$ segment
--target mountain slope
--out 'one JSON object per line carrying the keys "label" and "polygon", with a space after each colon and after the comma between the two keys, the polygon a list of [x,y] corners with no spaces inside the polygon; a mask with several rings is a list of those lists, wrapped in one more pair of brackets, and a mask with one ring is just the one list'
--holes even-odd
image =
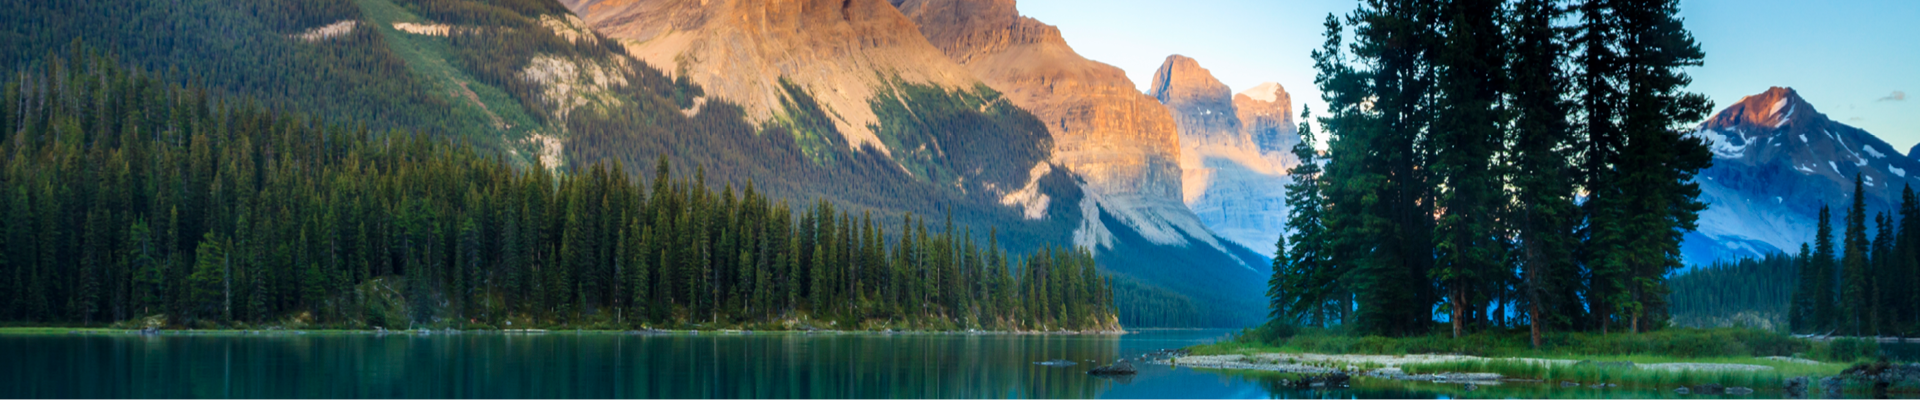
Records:
{"label": "mountain slope", "polygon": [[1901,188],[1920,182],[1920,162],[1906,156],[1868,132],[1829,119],[1789,88],[1775,87],[1735,102],[1698,127],[1690,134],[1708,139],[1715,158],[1713,166],[1701,172],[1696,179],[1702,190],[1701,199],[1711,205],[1701,214],[1699,231],[1689,234],[1682,250],[1689,265],[1701,265],[1734,257],[1757,256],[1777,251],[1791,252],[1812,239],[1818,211],[1822,205],[1832,206],[1835,218],[1840,218],[1851,201],[1854,177],[1858,174],[1864,183],[1869,213],[1889,210],[1898,202]]}
{"label": "mountain slope", "polygon": [[1237,95],[1216,79],[1194,59],[1174,54],[1157,70],[1149,92],[1172,110],[1180,130],[1181,164],[1183,172],[1183,199],[1207,226],[1233,241],[1263,254],[1272,254],[1279,235],[1283,232],[1288,209],[1285,202],[1286,170],[1296,163],[1288,150],[1299,140],[1291,115],[1290,97],[1279,85],[1269,83]]}
{"label": "mountain slope", "polygon": [[246,2],[131,0],[111,2],[7,2],[0,7],[0,62],[15,69],[78,41],[110,53],[127,64],[158,72],[177,83],[195,82],[217,93],[248,96],[276,108],[301,110],[316,119],[364,121],[369,129],[404,129],[460,138],[480,147],[503,151],[525,165],[545,155],[546,166],[558,166],[557,138],[564,137],[570,112],[583,107],[621,107],[674,91],[668,82],[631,69],[632,60],[608,47],[563,7],[549,0],[486,2],[466,0],[266,0]]}
{"label": "mountain slope", "polygon": [[708,94],[740,105],[754,122],[766,121],[782,114],[782,79],[810,91],[832,118],[832,123],[855,149],[870,145],[885,154],[893,151],[873,129],[882,121],[868,103],[893,88],[894,81],[970,91],[978,82],[922,39],[911,22],[884,0],[810,1],[746,0],[604,0],[571,2],[570,7],[598,31],[617,39],[628,51],[656,68],[686,77],[705,88]]}
{"label": "mountain slope", "polygon": [[1085,191],[1090,201],[1082,227],[1076,231],[1075,242],[1096,250],[1111,269],[1175,289],[1216,309],[1241,309],[1250,311],[1223,317],[1241,325],[1258,320],[1267,259],[1213,233],[1180,199],[1179,135],[1169,110],[1155,99],[1138,92],[1121,69],[1079,56],[1065,41],[1057,28],[1019,14],[1014,0],[894,0],[894,4],[915,23],[932,44],[1019,107],[1029,110],[1045,122],[1056,143],[1051,159],[1085,179]]}

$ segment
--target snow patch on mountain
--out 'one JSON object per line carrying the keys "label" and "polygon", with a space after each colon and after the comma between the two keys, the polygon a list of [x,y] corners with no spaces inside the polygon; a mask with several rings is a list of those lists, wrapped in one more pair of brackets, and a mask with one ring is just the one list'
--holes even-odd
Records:
{"label": "snow patch on mountain", "polygon": [[1279,99],[1278,93],[1280,85],[1274,82],[1266,82],[1238,94],[1246,95],[1251,98],[1257,100],[1271,103]]}
{"label": "snow patch on mountain", "polygon": [[1876,158],[1885,158],[1886,155],[1873,148],[1869,145],[1863,145],[1862,150],[1868,153],[1872,156]]}
{"label": "snow patch on mountain", "polygon": [[1889,172],[1890,172],[1900,177],[1905,178],[1906,176],[1906,172],[1904,169],[1894,166],[1889,165],[1887,168]]}
{"label": "snow patch on mountain", "polygon": [[1736,144],[1734,139],[1739,137],[1737,132],[1731,137],[1719,130],[1702,128],[1693,133],[1694,136],[1705,138],[1709,143],[1711,150],[1717,158],[1739,158],[1743,156],[1746,148],[1749,143],[1742,143]]}

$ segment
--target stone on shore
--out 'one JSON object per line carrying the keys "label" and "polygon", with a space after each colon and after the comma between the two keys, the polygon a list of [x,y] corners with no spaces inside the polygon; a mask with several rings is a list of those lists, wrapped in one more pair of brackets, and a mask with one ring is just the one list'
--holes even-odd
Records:
{"label": "stone on shore", "polygon": [[1820,381],[1823,391],[1823,398],[1837,399],[1843,397],[1843,388],[1844,380],[1837,376],[1822,378]]}
{"label": "stone on shore", "polygon": [[1804,376],[1787,379],[1783,387],[1784,397],[1795,399],[1802,399],[1807,397],[1809,387],[1810,379]]}
{"label": "stone on shore", "polygon": [[1132,375],[1138,372],[1132,364],[1124,359],[1121,359],[1109,365],[1094,368],[1088,371],[1088,374],[1097,375]]}
{"label": "stone on shore", "polygon": [[1719,395],[1724,394],[1725,389],[1722,385],[1708,383],[1708,384],[1697,385],[1693,387],[1693,391],[1702,395]]}

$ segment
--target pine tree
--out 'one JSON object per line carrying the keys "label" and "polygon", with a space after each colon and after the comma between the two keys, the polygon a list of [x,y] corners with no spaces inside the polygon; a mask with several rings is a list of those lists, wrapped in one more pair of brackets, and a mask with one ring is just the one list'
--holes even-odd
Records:
{"label": "pine tree", "polygon": [[1871,289],[1869,281],[1869,241],[1866,230],[1865,196],[1862,176],[1857,174],[1852,205],[1848,210],[1842,246],[1840,305],[1842,328],[1857,336],[1868,333],[1870,321]]}
{"label": "pine tree", "polygon": [[1875,220],[1876,232],[1870,246],[1869,273],[1869,299],[1871,303],[1869,312],[1870,320],[1868,325],[1876,337],[1891,330],[1888,312],[1894,307],[1888,303],[1886,292],[1890,288],[1884,284],[1891,283],[1892,274],[1886,273],[1891,269],[1895,220],[1887,213],[1876,213]]}
{"label": "pine tree", "polygon": [[1790,305],[1789,318],[1789,331],[1803,333],[1812,332],[1815,327],[1815,320],[1814,307],[1818,293],[1820,275],[1816,269],[1812,254],[1808,245],[1803,243],[1795,260],[1798,277]]}
{"label": "pine tree", "polygon": [[1572,260],[1579,239],[1574,235],[1576,207],[1571,149],[1576,145],[1568,115],[1573,107],[1564,96],[1571,87],[1570,78],[1562,66],[1569,58],[1563,30],[1554,23],[1568,12],[1555,0],[1524,0],[1514,6],[1510,79],[1513,142],[1508,156],[1512,163],[1505,172],[1511,181],[1515,206],[1512,210],[1510,228],[1518,232],[1517,260],[1522,274],[1521,290],[1533,346],[1541,345],[1541,332],[1549,326],[1547,319],[1571,317],[1564,310],[1569,307],[1577,309],[1576,298],[1566,293],[1580,274]]}
{"label": "pine tree", "polygon": [[1290,151],[1300,163],[1290,169],[1286,199],[1290,207],[1287,225],[1289,235],[1282,235],[1277,241],[1273,269],[1274,278],[1269,282],[1269,295],[1272,300],[1270,318],[1281,323],[1306,323],[1322,327],[1328,322],[1326,304],[1341,291],[1339,273],[1326,258],[1329,237],[1323,219],[1324,203],[1321,195],[1320,158],[1313,146],[1316,138],[1310,123],[1313,119],[1311,110],[1303,110],[1299,127],[1300,141]]}
{"label": "pine tree", "polygon": [[1891,263],[1887,272],[1891,277],[1883,287],[1893,288],[1887,294],[1887,302],[1892,305],[1889,311],[1891,322],[1895,330],[1904,333],[1920,331],[1920,291],[1913,286],[1920,285],[1920,203],[1911,185],[1906,185],[1902,191],[1902,201],[1899,207],[1899,220]]}
{"label": "pine tree", "polygon": [[151,232],[144,219],[136,219],[128,230],[128,264],[134,275],[133,294],[133,308],[141,316],[153,315],[157,308],[164,304],[164,293],[162,264],[155,257],[155,250]]}
{"label": "pine tree", "polygon": [[1819,212],[1813,256],[1809,264],[1814,271],[1813,278],[1815,286],[1812,292],[1813,318],[1810,324],[1815,330],[1831,331],[1837,329],[1842,320],[1839,315],[1840,311],[1835,290],[1837,283],[1836,250],[1832,240],[1831,215],[1829,207],[1823,206]]}
{"label": "pine tree", "polygon": [[199,241],[195,253],[195,264],[187,285],[190,291],[189,310],[188,319],[210,319],[220,321],[228,320],[223,313],[223,282],[227,281],[227,257],[225,248],[226,240],[211,233],[204,234],[204,239]]}

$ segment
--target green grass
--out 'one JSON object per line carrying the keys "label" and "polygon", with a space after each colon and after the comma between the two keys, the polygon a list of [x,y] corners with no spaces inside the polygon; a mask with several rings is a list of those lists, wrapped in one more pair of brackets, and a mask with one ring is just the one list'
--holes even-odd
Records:
{"label": "green grass", "polygon": [[1832,376],[1846,367],[1842,363],[1805,364],[1750,358],[1740,359],[1702,359],[1668,360],[1647,359],[1646,363],[1661,362],[1684,362],[1765,365],[1774,369],[1757,371],[1717,371],[1656,369],[1637,367],[1602,367],[1590,365],[1552,365],[1543,362],[1499,359],[1406,364],[1401,367],[1405,372],[1416,374],[1447,372],[1479,372],[1496,373],[1509,378],[1538,379],[1551,384],[1568,381],[1584,384],[1613,383],[1628,387],[1651,388],[1670,388],[1711,383],[1731,387],[1739,386],[1760,389],[1776,388],[1786,379],[1801,376]]}
{"label": "green grass", "polygon": [[[1769,331],[1731,328],[1709,329],[1673,328],[1644,333],[1618,333],[1606,334],[1575,332],[1543,335],[1543,346],[1533,348],[1528,331],[1487,331],[1457,338],[1441,335],[1405,337],[1353,336],[1324,329],[1261,328],[1246,331],[1232,340],[1188,348],[1193,354],[1208,355],[1283,353],[1356,354],[1394,355],[1403,354],[1456,354],[1492,358],[1481,360],[1402,364],[1403,371],[1415,374],[1445,372],[1489,372],[1512,378],[1537,379],[1549,382],[1610,383],[1645,389],[1667,389],[1708,383],[1776,390],[1784,379],[1802,376],[1833,376],[1854,362],[1865,361],[1877,353],[1877,344],[1861,340],[1811,341]],[[1628,361],[1638,364],[1685,363],[1743,364],[1771,367],[1760,371],[1710,371],[1612,367],[1534,362],[1504,358],[1524,358],[1554,360]],[[1821,360],[1812,364],[1763,358],[1770,356],[1787,356]]]}
{"label": "green grass", "polygon": [[1835,362],[1852,362],[1872,357],[1879,351],[1873,342],[1843,340],[1816,342],[1769,331],[1732,328],[1701,329],[1675,328],[1643,333],[1601,333],[1570,332],[1545,334],[1540,348],[1533,348],[1528,332],[1521,330],[1480,332],[1456,338],[1440,334],[1406,337],[1357,336],[1325,329],[1305,329],[1276,335],[1267,327],[1245,331],[1232,340],[1188,348],[1196,354],[1316,353],[1327,354],[1455,354],[1488,357],[1517,357],[1563,359],[1593,359],[1597,357],[1644,356],[1670,360],[1714,358],[1737,358],[1779,356],[1793,356]]}

